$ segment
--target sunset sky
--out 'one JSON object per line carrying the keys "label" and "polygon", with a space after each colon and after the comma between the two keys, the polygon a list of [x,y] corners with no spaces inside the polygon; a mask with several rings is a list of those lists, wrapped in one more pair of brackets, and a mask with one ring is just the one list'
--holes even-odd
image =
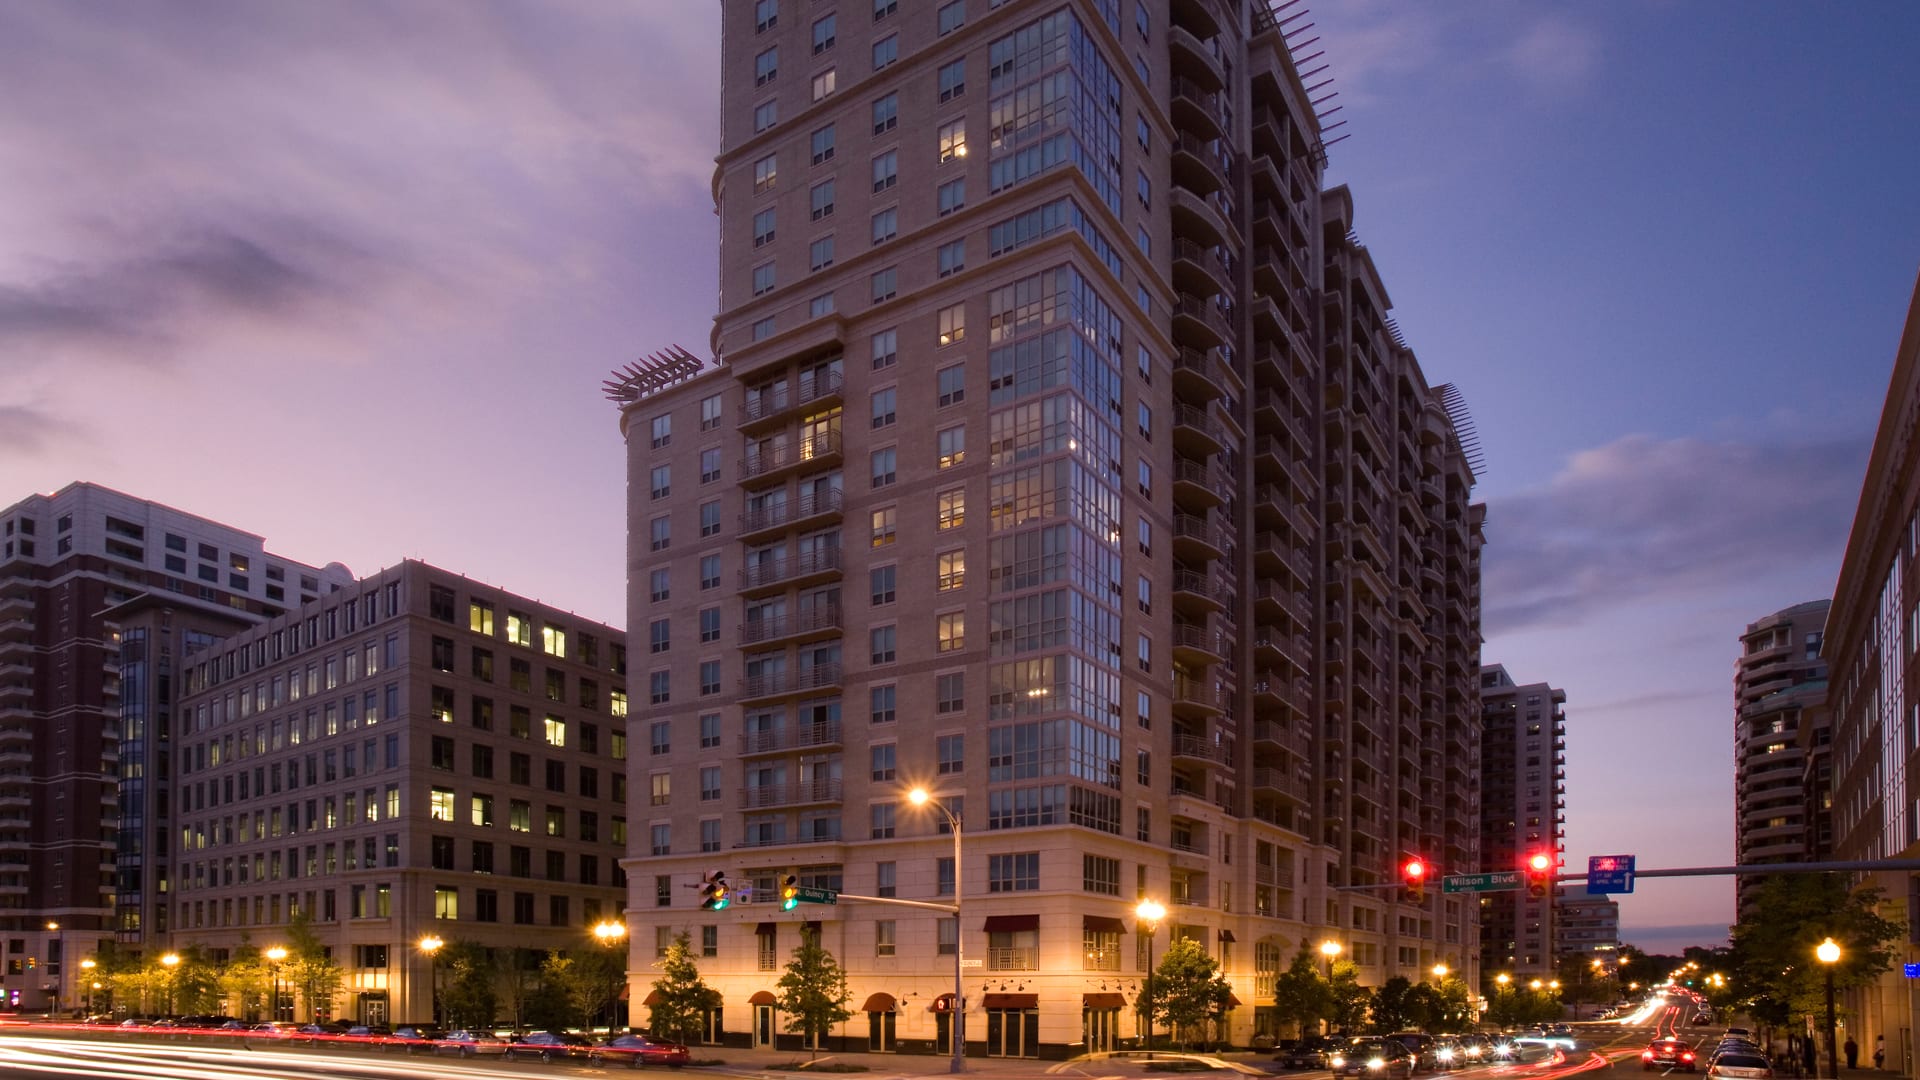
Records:
{"label": "sunset sky", "polygon": [[[600,383],[612,368],[674,343],[706,356],[715,296],[718,10],[712,0],[64,3],[33,0],[0,6],[0,501],[91,480],[262,534],[277,553],[368,573],[411,555],[615,624],[624,620],[623,449]],[[1732,862],[1732,673],[1739,631],[1754,618],[1831,591],[1920,258],[1920,5],[1879,0],[1836,5],[1628,0],[1603,4],[1339,0],[1309,14],[1340,96],[1329,181],[1353,187],[1356,220],[1430,380],[1460,386],[1484,445],[1486,661],[1568,690],[1571,865],[1593,854],[1635,853],[1646,867]],[[1733,909],[1725,878],[1650,881],[1623,902],[1624,939],[1653,952],[1720,940]]]}

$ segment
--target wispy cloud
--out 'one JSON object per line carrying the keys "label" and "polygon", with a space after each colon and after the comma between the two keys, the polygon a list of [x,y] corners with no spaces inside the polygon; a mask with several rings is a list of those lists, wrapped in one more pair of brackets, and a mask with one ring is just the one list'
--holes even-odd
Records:
{"label": "wispy cloud", "polygon": [[32,407],[19,405],[0,405],[0,452],[26,455],[39,453],[49,448],[55,441],[59,425],[52,415]]}
{"label": "wispy cloud", "polygon": [[1618,606],[1708,593],[1811,564],[1836,571],[1865,465],[1866,440],[1723,442],[1630,436],[1576,455],[1546,488],[1490,502],[1486,572],[1488,635],[1509,634],[1531,626],[1571,625]]}
{"label": "wispy cloud", "polygon": [[1532,91],[1564,93],[1582,89],[1590,83],[1602,63],[1603,38],[1592,28],[1561,15],[1549,15],[1536,18],[1519,26],[1517,35],[1507,48],[1504,57],[1512,74]]}

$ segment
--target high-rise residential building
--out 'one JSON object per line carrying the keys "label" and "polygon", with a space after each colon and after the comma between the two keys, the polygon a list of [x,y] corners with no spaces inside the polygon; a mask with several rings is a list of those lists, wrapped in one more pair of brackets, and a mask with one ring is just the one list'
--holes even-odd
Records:
{"label": "high-rise residential building", "polygon": [[[1831,672],[1828,703],[1831,737],[1824,752],[1817,747],[1810,762],[1831,764],[1830,811],[1834,860],[1920,859],[1920,779],[1913,750],[1920,742],[1920,678],[1912,661],[1916,640],[1916,606],[1920,606],[1920,471],[1912,438],[1914,414],[1920,409],[1920,288],[1917,284],[1902,333],[1823,635],[1821,653]],[[1864,1047],[1883,1035],[1889,1047],[1909,1046],[1920,1023],[1903,964],[1920,963],[1920,919],[1908,918],[1906,942],[1896,943],[1895,963],[1870,986],[1846,991],[1842,1004],[1850,1021],[1847,1033]],[[1910,912],[1920,905],[1920,877],[1907,870],[1886,870],[1860,875]]]}
{"label": "high-rise residential building", "polygon": [[[1336,942],[1368,986],[1446,966],[1477,978],[1477,908],[1433,889],[1417,904],[1396,889],[1399,862],[1416,854],[1442,870],[1478,868],[1479,507],[1469,501],[1478,457],[1460,395],[1430,383],[1389,318],[1386,288],[1354,232],[1350,193],[1322,190],[1322,133],[1285,34],[1266,5],[1219,0],[799,4],[796,0],[730,0],[722,5],[721,296],[710,367],[679,351],[627,367],[609,383],[629,449],[629,638],[647,673],[641,724],[670,752],[635,760],[634,778],[699,776],[648,812],[649,842],[632,849],[635,1000],[647,995],[652,950],[686,928],[725,1007],[709,1038],[761,1046],[785,1032],[772,989],[801,933],[813,933],[847,967],[857,1018],[828,1036],[835,1046],[948,1050],[957,1005],[972,1053],[1025,1058],[1105,1048],[1139,1034],[1131,1004],[1174,939],[1193,942],[1221,964],[1235,991],[1219,1039],[1280,1033],[1273,981],[1304,943]],[[804,887],[960,907],[959,915],[865,900],[782,911],[777,892],[788,876]],[[685,886],[718,869],[752,895],[720,911],[700,911]],[[1142,899],[1166,906],[1158,923],[1135,915]]]}
{"label": "high-rise residential building", "polygon": [[0,988],[10,1004],[33,1010],[77,1000],[75,963],[108,944],[138,950],[166,887],[165,862],[172,825],[161,789],[171,770],[172,713],[179,659],[187,650],[339,588],[352,578],[338,563],[319,568],[270,553],[258,535],[83,481],[46,495],[32,495],[0,511],[0,934],[7,942],[7,962]]}
{"label": "high-rise residential building", "polygon": [[[1551,856],[1556,874],[1564,870],[1566,811],[1566,693],[1545,683],[1518,684],[1501,664],[1483,666],[1479,676],[1483,720],[1480,783],[1481,851],[1489,870],[1519,870],[1537,853]],[[1482,971],[1489,977],[1499,973],[1551,976],[1564,945],[1558,940],[1554,896],[1532,896],[1529,889],[1481,893],[1479,926]]]}
{"label": "high-rise residential building", "polygon": [[[1820,835],[1817,803],[1808,799],[1807,775],[1813,747],[1826,743],[1827,664],[1819,654],[1830,601],[1822,600],[1794,605],[1752,623],[1743,632],[1734,678],[1735,710],[1735,862],[1744,865],[1805,861],[1825,857],[1828,840]],[[1752,895],[1762,879],[1755,875],[1736,878],[1739,911],[1750,916]]]}
{"label": "high-rise residential building", "polygon": [[[152,853],[171,876],[150,940],[205,947],[216,962],[244,943],[266,948],[301,915],[345,972],[340,996],[332,1001],[287,1000],[299,1019],[328,1014],[372,1024],[432,1016],[433,939],[477,945],[531,966],[537,952],[596,948],[592,927],[619,918],[627,887],[618,859],[626,851],[628,818],[625,643],[620,631],[418,562],[407,561],[177,658],[172,790],[175,848]],[[670,789],[655,786],[648,798],[664,806]]]}

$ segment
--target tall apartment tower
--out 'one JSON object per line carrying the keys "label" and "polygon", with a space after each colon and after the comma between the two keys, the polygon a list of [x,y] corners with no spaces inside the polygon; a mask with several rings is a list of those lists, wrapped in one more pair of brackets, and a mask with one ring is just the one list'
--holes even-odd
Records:
{"label": "tall apartment tower", "polygon": [[345,971],[340,998],[288,1003],[286,1019],[328,1015],[370,1024],[432,1017],[434,957],[421,941],[466,942],[530,960],[527,950],[577,951],[597,947],[593,925],[618,918],[627,893],[618,860],[627,845],[625,646],[620,631],[422,563],[407,561],[179,658],[173,799],[178,848],[167,861],[165,944],[203,946],[217,961],[242,944],[285,944],[288,925],[301,914]]}
{"label": "tall apartment tower", "polygon": [[[1279,1033],[1272,983],[1303,943],[1339,942],[1367,985],[1475,963],[1476,908],[1450,895],[1403,902],[1395,868],[1409,854],[1449,869],[1475,863],[1480,509],[1469,502],[1476,459],[1458,394],[1429,384],[1388,318],[1387,293],[1352,232],[1348,193],[1322,190],[1321,132],[1283,33],[1266,7],[1224,0],[951,2],[731,0],[723,4],[723,143],[714,185],[722,227],[720,302],[710,368],[680,351],[628,367],[609,383],[629,449],[630,642],[648,670],[632,783],[647,790],[678,774],[632,852],[635,997],[646,996],[651,950],[686,928],[726,1006],[709,1037],[758,1046],[782,1037],[772,987],[801,933],[815,933],[847,968],[858,1014],[830,1038],[849,1047],[947,1049],[957,1007],[973,1054],[1026,1058],[1108,1047],[1140,1033],[1131,1008],[1153,957],[1185,938],[1219,959],[1235,990],[1220,1038]],[[960,916],[865,901],[782,912],[776,893],[784,879],[868,897],[960,905]],[[751,900],[703,912],[686,886],[718,869]],[[1160,925],[1135,916],[1146,898],[1166,905]],[[911,788],[926,787],[942,805],[910,804]]]}
{"label": "tall apartment tower", "polygon": [[152,923],[154,897],[165,892],[171,823],[161,790],[171,773],[172,710],[178,659],[186,650],[323,594],[352,579],[338,563],[316,568],[267,552],[260,536],[90,483],[73,483],[50,495],[32,495],[0,511],[0,936],[7,938],[8,962],[0,986],[10,1003],[32,1010],[75,1000],[74,970],[65,959],[93,954],[107,941],[136,950]]}
{"label": "tall apartment tower", "polygon": [[[1912,751],[1919,728],[1920,681],[1913,663],[1913,613],[1920,596],[1920,553],[1920,461],[1916,461],[1911,420],[1920,408],[1920,287],[1917,283],[1900,340],[1822,640],[1822,653],[1832,675],[1828,706],[1832,729],[1828,747],[1814,747],[1812,763],[1830,762],[1831,787],[1818,793],[1831,799],[1832,857],[1838,861],[1920,858],[1920,813],[1916,813],[1920,760]],[[1906,942],[1896,944],[1895,962],[1868,987],[1846,991],[1842,1006],[1855,1021],[1847,1032],[1864,1046],[1883,1035],[1889,1047],[1910,1046],[1920,1023],[1903,965],[1920,962],[1920,920],[1909,918]],[[1920,877],[1904,869],[1863,873],[1864,882],[1879,886],[1893,906],[1904,902],[1911,913],[1920,902]]]}
{"label": "tall apartment tower", "polygon": [[[1827,665],[1820,652],[1830,601],[1820,600],[1791,606],[1746,626],[1734,678],[1735,708],[1735,854],[1739,865],[1804,861],[1824,857],[1824,844],[1817,827],[1822,815],[1809,801],[1806,777],[1814,745],[1824,743],[1826,723]],[[1741,913],[1749,914],[1752,897],[1762,878],[1743,875],[1735,880]]]}
{"label": "tall apartment tower", "polygon": [[[1484,666],[1479,675],[1481,704],[1484,720],[1481,779],[1481,844],[1488,869],[1517,870],[1535,853],[1550,853],[1557,868],[1565,859],[1566,790],[1566,692],[1543,683],[1517,684],[1502,664]],[[1522,891],[1484,893],[1480,902],[1481,964],[1485,974],[1552,975],[1559,952],[1554,897],[1535,898]]]}

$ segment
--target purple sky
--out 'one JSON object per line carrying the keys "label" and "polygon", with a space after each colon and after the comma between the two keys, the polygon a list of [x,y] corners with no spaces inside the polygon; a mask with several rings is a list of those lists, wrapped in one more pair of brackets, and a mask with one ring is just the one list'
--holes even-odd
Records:
{"label": "purple sky", "polygon": [[[710,1],[66,4],[32,0],[0,8],[0,502],[87,478],[261,533],[284,555],[371,571],[412,555],[615,624],[623,619],[623,462],[613,409],[598,392],[609,369],[673,342],[705,355],[714,303],[718,16]],[[1731,862],[1731,675],[1738,631],[1757,616],[1830,593],[1919,258],[1920,6],[1904,3],[1428,3],[1341,0],[1311,14],[1351,138],[1333,147],[1330,180],[1354,187],[1357,223],[1431,380],[1462,387],[1485,445],[1487,660],[1569,691],[1571,865],[1591,854],[1636,853],[1647,867]],[[1622,903],[1627,940],[1655,951],[1718,939],[1732,910],[1728,881],[1653,881]]]}

